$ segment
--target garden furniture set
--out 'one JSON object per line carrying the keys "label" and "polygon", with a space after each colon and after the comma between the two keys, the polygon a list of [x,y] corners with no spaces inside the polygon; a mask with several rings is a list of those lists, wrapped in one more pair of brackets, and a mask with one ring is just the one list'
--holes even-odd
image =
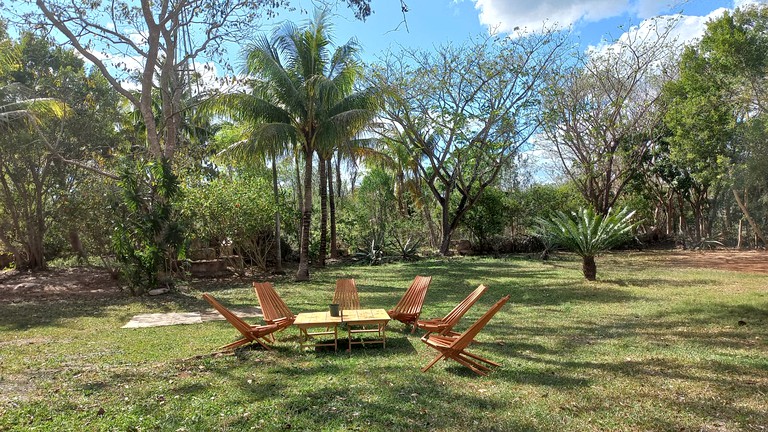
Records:
{"label": "garden furniture set", "polygon": [[[469,352],[467,348],[477,335],[509,299],[509,295],[503,297],[461,334],[452,329],[488,288],[481,284],[443,318],[419,320],[427,289],[431,282],[431,276],[417,276],[392,310],[378,309],[361,309],[358,292],[354,279],[337,279],[332,305],[325,311],[300,313],[295,316],[269,282],[254,282],[253,286],[263,314],[265,325],[251,325],[242,320],[207,293],[202,296],[231,324],[241,333],[242,338],[219,349],[226,352],[248,343],[257,343],[269,350],[268,342],[275,342],[274,333],[294,325],[300,330],[300,347],[332,347],[338,351],[338,341],[339,325],[347,329],[348,352],[354,344],[381,344],[386,347],[386,327],[391,318],[411,326],[413,333],[417,327],[427,331],[420,341],[439,352],[438,356],[421,370],[425,372],[441,359],[451,359],[469,368],[477,374],[484,375],[490,370],[488,366],[499,366],[499,364]],[[370,336],[365,340],[356,336]]]}

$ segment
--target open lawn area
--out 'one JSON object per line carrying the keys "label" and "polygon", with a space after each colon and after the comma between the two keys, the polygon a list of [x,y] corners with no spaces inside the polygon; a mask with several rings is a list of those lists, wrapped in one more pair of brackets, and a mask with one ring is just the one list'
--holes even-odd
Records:
{"label": "open lawn area", "polygon": [[511,293],[511,300],[479,335],[472,350],[503,365],[484,378],[453,362],[441,362],[424,374],[419,370],[436,355],[399,322],[390,322],[387,346],[355,347],[352,352],[300,351],[295,327],[279,333],[272,352],[259,348],[241,350],[234,355],[208,356],[218,347],[237,338],[236,330],[225,321],[140,329],[119,329],[138,313],[205,310],[209,307],[200,294],[210,292],[231,309],[258,304],[250,280],[194,281],[176,293],[156,298],[134,298],[124,293],[0,302],[0,430],[95,431],[103,430],[180,431],[238,430],[491,431],[768,431],[768,274],[675,266],[660,252],[619,253],[598,257],[598,282],[587,282],[582,278],[580,258],[563,254],[546,263],[524,257],[491,258],[452,258],[379,266],[333,266],[313,272],[311,283],[294,283],[290,277],[272,280],[276,289],[294,313],[327,309],[337,277],[355,277],[363,308],[392,308],[416,275],[433,275],[422,317],[442,317],[481,282],[490,288],[456,328],[461,332],[502,296]]}

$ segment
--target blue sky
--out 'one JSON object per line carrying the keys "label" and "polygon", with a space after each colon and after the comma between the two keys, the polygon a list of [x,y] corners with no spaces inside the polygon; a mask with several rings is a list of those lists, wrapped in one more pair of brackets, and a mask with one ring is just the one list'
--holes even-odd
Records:
{"label": "blue sky", "polygon": [[[571,28],[583,46],[597,45],[603,40],[617,39],[624,31],[654,16],[680,14],[684,16],[677,32],[683,40],[700,34],[706,21],[728,9],[750,3],[766,3],[768,0],[511,0],[407,0],[407,30],[404,24],[399,2],[395,0],[372,0],[373,15],[364,22],[357,21],[342,4],[336,6],[333,20],[336,43],[342,43],[355,36],[362,46],[364,59],[369,61],[388,48],[395,49],[399,46],[427,48],[452,41],[458,42],[466,40],[470,36],[487,32],[493,27],[503,32],[518,28],[538,29],[545,21],[550,25]],[[265,25],[265,29],[284,19],[301,22],[313,16],[314,4],[307,0],[292,3],[302,12],[280,12],[279,17]]]}

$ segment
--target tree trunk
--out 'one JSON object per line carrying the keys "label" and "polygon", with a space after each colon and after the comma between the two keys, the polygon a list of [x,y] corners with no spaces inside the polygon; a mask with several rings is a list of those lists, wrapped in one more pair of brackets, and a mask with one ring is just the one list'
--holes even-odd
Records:
{"label": "tree trunk", "polygon": [[582,270],[585,278],[590,281],[596,281],[596,272],[597,270],[594,256],[583,256]]}
{"label": "tree trunk", "polygon": [[765,238],[762,229],[757,224],[752,217],[747,207],[735,189],[732,189],[732,192],[738,205],[753,231],[756,237],[765,244]]}
{"label": "tree trunk", "polygon": [[450,205],[450,193],[446,193],[442,202],[441,203],[441,218],[442,238],[439,250],[439,253],[444,256],[448,255],[450,247],[450,242],[452,233],[450,221],[449,207]]}
{"label": "tree trunk", "polygon": [[341,167],[341,161],[342,157],[340,153],[337,151],[336,160],[336,168],[335,172],[336,178],[336,193],[337,197],[341,198],[342,194],[342,190]]}
{"label": "tree trunk", "polygon": [[336,220],[336,210],[333,180],[332,159],[327,160],[328,186],[329,211],[330,215],[330,234],[331,240],[330,255],[332,259],[337,259],[339,256],[337,241]]}
{"label": "tree trunk", "polygon": [[295,154],[294,157],[295,177],[296,175],[295,181],[296,187],[295,189],[297,202],[300,209],[303,210],[304,201],[302,191],[302,182],[300,172],[299,154]]}
{"label": "tree trunk", "polygon": [[356,165],[355,165],[353,170],[351,170],[350,175],[350,195],[354,195],[356,182],[356,179],[358,175],[358,169]]}
{"label": "tree trunk", "polygon": [[310,279],[309,268],[309,252],[310,230],[312,211],[312,181],[313,159],[313,151],[305,149],[304,196],[304,203],[302,211],[301,239],[300,244],[299,264],[296,277],[296,281],[307,281]]}
{"label": "tree trunk", "polygon": [[46,266],[44,258],[43,240],[33,233],[30,233],[28,237],[27,256],[26,269],[31,270],[40,270],[45,269]]}
{"label": "tree trunk", "polygon": [[76,253],[79,262],[83,263],[87,262],[87,254],[84,248],[78,232],[76,228],[71,228],[68,234],[68,238],[73,251]]}
{"label": "tree trunk", "polygon": [[279,206],[279,194],[276,163],[276,156],[272,153],[272,162],[273,192],[276,206],[275,211],[275,273],[280,274],[284,274],[282,266],[281,233],[281,226],[280,222],[281,216]]}
{"label": "tree trunk", "polygon": [[742,248],[743,228],[743,219],[740,219],[738,224],[737,239],[736,249],[740,249]]}
{"label": "tree trunk", "polygon": [[396,189],[395,193],[397,202],[398,211],[401,216],[404,216],[406,213],[405,205],[403,196],[404,194],[404,188],[405,178],[403,170],[399,170],[396,176],[396,183],[395,185]]}
{"label": "tree trunk", "polygon": [[47,268],[44,255],[44,237],[46,229],[45,222],[45,216],[43,200],[43,188],[42,181],[34,175],[35,190],[34,203],[34,219],[28,221],[28,262],[30,270],[39,270]]}
{"label": "tree trunk", "polygon": [[328,174],[326,168],[326,160],[321,156],[319,156],[319,194],[321,210],[320,227],[319,254],[318,260],[319,266],[324,267],[327,254],[327,239],[328,217]]}

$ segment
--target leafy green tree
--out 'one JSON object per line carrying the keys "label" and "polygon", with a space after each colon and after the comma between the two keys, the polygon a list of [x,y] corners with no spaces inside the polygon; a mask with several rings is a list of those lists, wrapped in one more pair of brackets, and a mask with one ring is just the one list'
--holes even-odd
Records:
{"label": "leafy green tree", "polygon": [[670,130],[670,162],[688,172],[700,189],[689,197],[697,220],[696,233],[697,240],[711,235],[707,214],[720,189],[730,189],[741,211],[759,237],[763,237],[762,228],[752,216],[744,199],[750,189],[758,195],[764,194],[765,184],[762,175],[747,175],[752,166],[764,173],[765,163],[760,163],[763,152],[759,150],[764,140],[754,133],[762,124],[768,108],[768,94],[764,85],[768,76],[768,7],[755,5],[738,9],[708,23],[706,31],[698,45],[687,47],[681,59],[679,77],[665,86],[665,94],[669,107],[664,123]]}
{"label": "leafy green tree", "polygon": [[464,216],[463,223],[472,233],[482,246],[486,244],[491,237],[503,234],[509,222],[510,208],[507,195],[502,191],[497,188],[489,187],[485,191],[476,204]]}
{"label": "leafy green tree", "polygon": [[35,269],[45,267],[45,243],[52,225],[65,237],[72,239],[72,244],[82,256],[82,248],[77,248],[79,232],[70,197],[77,194],[88,174],[62,162],[71,159],[90,158],[93,162],[87,168],[98,171],[99,164],[110,157],[110,145],[118,141],[113,127],[116,99],[99,75],[85,73],[83,61],[70,51],[55,47],[46,40],[25,32],[18,42],[10,41],[4,45],[16,53],[4,58],[15,58],[15,64],[4,68],[2,97],[8,118],[15,118],[15,133],[0,135],[0,198],[4,204],[0,208],[0,241],[16,255],[17,266]]}
{"label": "leafy green tree", "polygon": [[543,218],[539,220],[541,235],[549,237],[554,244],[561,246],[579,255],[582,259],[582,269],[585,279],[592,281],[596,280],[597,267],[595,261],[597,255],[625,241],[638,222],[632,222],[634,211],[624,208],[615,213],[611,210],[602,215],[589,208],[583,208],[569,215],[559,210],[547,219]]}
{"label": "leafy green tree", "polygon": [[[280,0],[192,0],[180,2],[139,0],[120,3],[118,8],[114,4],[81,0],[26,0],[24,3],[37,5],[34,11],[24,15],[24,24],[30,28],[52,28],[61,33],[78,52],[98,69],[114,89],[129,101],[141,115],[146,128],[147,150],[152,159],[158,160],[162,157],[173,162],[179,144],[183,95],[192,83],[188,73],[195,62],[218,61],[225,63],[226,42],[238,43],[253,36],[254,22],[285,3]],[[365,0],[347,0],[347,4],[354,10],[357,17],[363,19],[371,13],[369,2]],[[152,108],[156,92],[160,93],[163,121],[159,122]],[[121,84],[123,80],[138,82],[141,88],[137,94]]]}

